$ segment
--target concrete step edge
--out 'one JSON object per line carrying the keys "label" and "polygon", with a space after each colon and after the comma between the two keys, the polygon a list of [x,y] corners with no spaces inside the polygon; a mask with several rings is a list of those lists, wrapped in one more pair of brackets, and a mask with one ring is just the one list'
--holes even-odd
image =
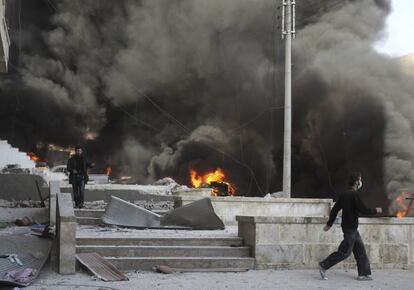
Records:
{"label": "concrete step edge", "polygon": [[87,239],[96,240],[115,240],[113,241],[120,240],[209,240],[213,241],[217,240],[236,241],[234,240],[241,241],[244,239],[240,237],[187,237],[166,236],[158,237],[136,237],[132,236],[116,237],[112,237],[92,236],[79,236],[75,238],[78,240],[89,240]]}
{"label": "concrete step edge", "polygon": [[253,261],[256,259],[252,257],[224,257],[220,256],[214,257],[216,256],[206,257],[174,257],[118,257],[106,256],[103,258],[110,260],[124,261],[143,260],[151,261],[154,260],[173,260],[188,261],[207,260],[228,261],[234,260],[241,261]]}
{"label": "concrete step edge", "polygon": [[249,249],[249,247],[245,246],[190,246],[192,245],[186,246],[161,246],[135,245],[82,245],[76,245],[76,248],[80,248],[84,249],[91,248],[89,249],[99,248],[112,249],[110,248],[132,249],[165,249],[189,249],[193,250],[198,249],[210,249],[214,250],[229,249]]}

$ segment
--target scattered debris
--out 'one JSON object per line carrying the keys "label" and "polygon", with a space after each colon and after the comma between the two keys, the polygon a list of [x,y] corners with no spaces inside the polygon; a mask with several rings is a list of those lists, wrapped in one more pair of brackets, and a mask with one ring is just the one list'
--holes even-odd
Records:
{"label": "scattered debris", "polygon": [[28,235],[21,234],[17,235],[0,236],[0,250],[4,258],[0,260],[0,284],[6,284],[16,286],[28,286],[38,275],[49,255],[52,245],[52,241]]}
{"label": "scattered debris", "polygon": [[175,273],[174,272],[174,271],[171,267],[163,265],[161,265],[153,267],[153,271],[160,273],[167,274]]}
{"label": "scattered debris", "polygon": [[[41,208],[42,206],[41,202],[40,201],[28,200],[13,200],[9,201],[9,200],[0,199],[0,208]],[[48,201],[46,201],[45,204],[46,207],[48,207]]]}
{"label": "scattered debris", "polygon": [[53,238],[55,235],[55,227],[52,227],[48,225],[39,224],[35,224],[31,226],[32,233],[30,234],[35,235],[40,237]]}
{"label": "scattered debris", "polygon": [[15,224],[18,226],[25,226],[32,225],[33,223],[30,219],[29,217],[25,216],[21,219],[16,219]]}
{"label": "scattered debris", "polygon": [[159,265],[152,268],[155,272],[166,274],[188,272],[245,272],[249,270],[248,268],[172,268],[168,266],[164,265]]}
{"label": "scattered debris", "polygon": [[269,193],[264,196],[264,198],[286,198],[290,197],[285,193],[283,192],[277,192],[273,193]]}
{"label": "scattered debris", "polygon": [[95,275],[100,279],[104,281],[123,281],[130,280],[111,263],[103,258],[103,257],[96,253],[80,253],[76,254],[76,258],[80,263],[86,267]]}
{"label": "scattered debris", "polygon": [[173,268],[171,269],[175,272],[245,272],[249,270],[248,268]]}
{"label": "scattered debris", "polygon": [[170,177],[166,177],[161,179],[160,179],[154,182],[153,185],[170,185],[175,186],[179,184],[172,178]]}
{"label": "scattered debris", "polygon": [[14,281],[18,283],[25,284],[29,283],[34,280],[36,272],[37,271],[31,268],[25,268],[21,270],[13,270],[7,273],[6,272],[5,279]]}

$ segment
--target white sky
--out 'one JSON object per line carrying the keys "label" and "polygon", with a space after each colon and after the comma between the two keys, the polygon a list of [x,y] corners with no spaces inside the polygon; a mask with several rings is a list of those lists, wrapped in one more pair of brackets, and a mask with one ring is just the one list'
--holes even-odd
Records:
{"label": "white sky", "polygon": [[375,45],[377,50],[390,56],[397,57],[414,53],[414,0],[392,0],[392,11],[387,20],[385,39],[379,42]]}

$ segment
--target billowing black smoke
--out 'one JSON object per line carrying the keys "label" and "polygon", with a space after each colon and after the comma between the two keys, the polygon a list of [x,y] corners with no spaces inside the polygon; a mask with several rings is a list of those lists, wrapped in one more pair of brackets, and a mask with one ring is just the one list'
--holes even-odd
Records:
{"label": "billowing black smoke", "polygon": [[[13,72],[1,78],[2,102],[0,136],[27,150],[37,142],[54,143],[64,146],[83,143],[97,163],[114,166],[115,172],[135,176],[139,182],[148,182],[167,175],[187,184],[189,166],[204,170],[220,167],[226,171],[242,195],[259,195],[281,190],[281,176],[283,124],[283,42],[280,38],[280,1],[272,0],[152,1],[21,1],[21,10],[14,0],[14,15],[20,11],[21,23],[14,21],[11,32],[13,39]],[[385,192],[394,193],[414,182],[412,139],[412,85],[393,62],[373,51],[372,44],[381,37],[385,18],[390,8],[387,0],[332,1],[297,1],[298,35],[294,42],[293,119],[293,196],[332,196],[343,187],[348,170],[362,170],[370,196],[379,204],[387,202]]]}

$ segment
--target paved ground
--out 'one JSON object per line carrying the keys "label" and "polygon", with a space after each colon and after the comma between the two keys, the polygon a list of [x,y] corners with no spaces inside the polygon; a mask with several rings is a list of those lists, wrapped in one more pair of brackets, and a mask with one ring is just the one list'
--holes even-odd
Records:
{"label": "paved ground", "polygon": [[319,275],[316,271],[308,270],[250,271],[241,273],[186,273],[162,274],[147,272],[128,273],[129,281],[119,282],[105,282],[97,280],[86,272],[68,276],[61,276],[46,268],[32,285],[23,289],[49,290],[74,289],[88,290],[93,289],[120,289],[136,289],[201,290],[213,290],[217,289],[232,290],[244,290],[256,289],[260,290],[273,289],[287,289],[291,290],[300,289],[345,289],[349,290],[358,289],[392,289],[405,290],[414,289],[414,271],[394,270],[378,270],[373,272],[374,281],[356,281],[356,271],[334,270],[328,272],[329,279],[325,281],[320,279]]}

